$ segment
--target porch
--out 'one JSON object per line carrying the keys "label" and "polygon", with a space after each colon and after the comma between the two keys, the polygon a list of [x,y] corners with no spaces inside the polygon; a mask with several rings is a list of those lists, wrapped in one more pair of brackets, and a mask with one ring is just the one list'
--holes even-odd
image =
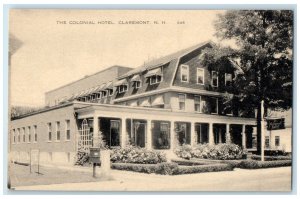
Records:
{"label": "porch", "polygon": [[241,118],[226,116],[197,114],[199,113],[174,112],[167,109],[161,109],[121,106],[117,105],[98,105],[92,104],[89,106],[75,110],[77,114],[78,124],[80,132],[88,131],[87,142],[87,148],[93,145],[97,146],[96,140],[100,137],[108,147],[112,148],[117,146],[124,147],[127,145],[131,145],[157,150],[173,150],[176,146],[186,144],[193,146],[206,143],[212,144],[225,143],[233,143],[238,145],[245,149],[249,149],[253,148],[252,138],[256,131],[256,123],[254,119],[250,118]]}

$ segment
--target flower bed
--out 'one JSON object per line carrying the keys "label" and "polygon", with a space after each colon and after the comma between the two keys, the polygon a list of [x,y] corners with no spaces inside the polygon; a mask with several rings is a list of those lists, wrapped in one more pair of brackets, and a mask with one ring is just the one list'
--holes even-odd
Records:
{"label": "flower bed", "polygon": [[165,162],[167,161],[166,156],[164,153],[155,151],[150,151],[144,148],[135,147],[131,146],[126,146],[128,147],[122,148],[119,147],[114,149],[111,152],[111,161],[114,163],[126,163],[145,164],[153,164]]}
{"label": "flower bed", "polygon": [[244,160],[246,161],[241,161],[241,163],[239,165],[240,168],[249,169],[254,169],[267,168],[282,167],[286,166],[290,166],[292,165],[292,161],[290,160],[266,161],[261,162],[263,161],[248,160]]}
{"label": "flower bed", "polygon": [[189,145],[185,145],[181,146],[176,149],[175,150],[175,154],[179,157],[186,159],[197,158],[205,159],[224,160],[228,160],[245,159],[246,157],[246,151],[243,151],[238,145],[232,144],[220,144],[214,145],[204,144],[200,144],[193,148]]}

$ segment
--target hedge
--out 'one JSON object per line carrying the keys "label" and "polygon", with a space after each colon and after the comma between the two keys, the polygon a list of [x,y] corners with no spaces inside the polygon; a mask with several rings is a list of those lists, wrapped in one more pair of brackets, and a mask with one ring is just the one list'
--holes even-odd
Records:
{"label": "hedge", "polygon": [[180,166],[177,174],[184,174],[199,173],[210,172],[227,171],[232,171],[234,167],[228,164],[210,164],[208,165],[189,166]]}
{"label": "hedge", "polygon": [[[284,160],[291,160],[291,157],[289,156],[265,156],[264,159],[265,161],[269,161]],[[259,161],[261,160],[261,156],[259,155],[252,155],[251,158],[253,160],[259,160]]]}
{"label": "hedge", "polygon": [[187,166],[180,166],[176,163],[171,163],[149,164],[141,164],[119,163],[113,163],[112,166],[113,169],[132,171],[138,172],[149,173],[153,173],[165,175],[178,175],[183,174],[200,173],[207,172],[228,171],[232,171],[233,167],[231,165],[225,164],[211,164],[207,165]]}
{"label": "hedge", "polygon": [[269,161],[263,161],[248,160],[244,160],[246,161],[241,161],[240,165],[239,163],[239,168],[250,169],[270,168],[281,167],[290,166],[292,165],[292,161],[291,160],[287,160]]}

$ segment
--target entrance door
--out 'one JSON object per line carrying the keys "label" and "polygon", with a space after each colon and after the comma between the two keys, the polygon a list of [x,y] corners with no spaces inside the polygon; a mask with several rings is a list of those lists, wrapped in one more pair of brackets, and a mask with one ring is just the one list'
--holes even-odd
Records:
{"label": "entrance door", "polygon": [[136,146],[143,147],[145,147],[145,140],[146,128],[146,124],[142,122],[135,122],[134,125],[135,141]]}
{"label": "entrance door", "polygon": [[118,120],[111,120],[110,123],[110,146],[120,146],[120,121]]}

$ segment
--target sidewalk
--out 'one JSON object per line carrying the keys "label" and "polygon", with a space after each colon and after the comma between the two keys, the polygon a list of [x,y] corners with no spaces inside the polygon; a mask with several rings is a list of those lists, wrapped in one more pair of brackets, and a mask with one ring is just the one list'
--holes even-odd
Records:
{"label": "sidewalk", "polygon": [[17,187],[16,190],[45,190],[68,191],[72,190],[79,191],[291,191],[291,167],[283,167],[279,168],[252,170],[236,169],[233,171],[207,173],[183,175],[171,176],[165,176],[153,174],[134,173],[134,172],[113,170],[109,173],[114,180],[108,181],[81,183],[68,183],[62,184],[42,185]]}

